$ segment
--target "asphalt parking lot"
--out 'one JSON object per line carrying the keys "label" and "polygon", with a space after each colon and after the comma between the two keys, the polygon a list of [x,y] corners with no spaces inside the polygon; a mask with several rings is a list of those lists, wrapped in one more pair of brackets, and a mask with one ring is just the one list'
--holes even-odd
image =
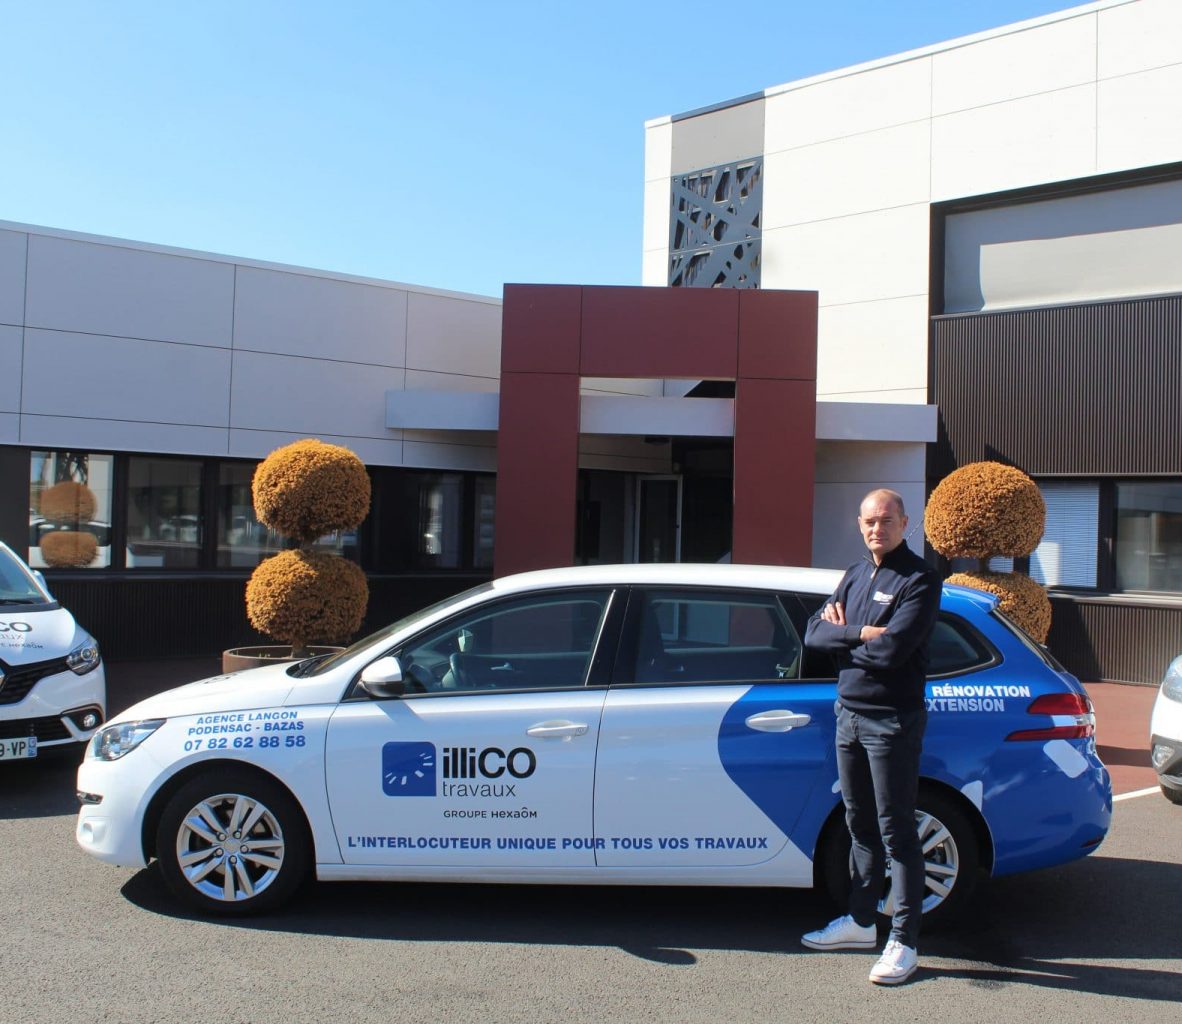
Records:
{"label": "asphalt parking lot", "polygon": [[[944,1019],[995,1021],[1047,1017],[1090,1022],[1176,1015],[1182,996],[1182,931],[1178,927],[1178,893],[1182,891],[1182,811],[1154,793],[1118,801],[1109,838],[1094,856],[1060,868],[988,883],[961,925],[923,938],[921,972],[898,991],[877,989],[866,982],[872,954],[812,954],[799,948],[799,934],[826,920],[831,909],[814,893],[794,891],[342,884],[311,884],[288,913],[240,922],[191,919],[170,901],[156,872],[112,868],[89,859],[74,843],[73,766],[66,760],[4,765],[0,775],[0,1020],[47,1022],[77,1016],[103,1021],[451,1021],[823,1021]],[[1136,745],[1110,730],[1110,748],[1135,761]]]}

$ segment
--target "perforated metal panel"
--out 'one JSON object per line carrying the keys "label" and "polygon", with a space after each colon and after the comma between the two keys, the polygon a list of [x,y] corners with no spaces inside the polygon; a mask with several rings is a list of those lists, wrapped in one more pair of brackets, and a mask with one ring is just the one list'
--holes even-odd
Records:
{"label": "perforated metal panel", "polygon": [[677,287],[759,288],[760,282],[762,192],[763,158],[753,158],[698,170],[673,177],[671,185],[670,250],[669,285]]}

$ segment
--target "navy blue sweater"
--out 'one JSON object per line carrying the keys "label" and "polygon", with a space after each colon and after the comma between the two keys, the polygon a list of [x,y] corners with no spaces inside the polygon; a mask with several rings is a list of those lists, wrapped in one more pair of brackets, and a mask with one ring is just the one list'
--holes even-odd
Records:
{"label": "navy blue sweater", "polygon": [[[873,712],[914,710],[923,707],[929,640],[936,621],[942,587],[938,574],[903,543],[886,555],[878,567],[868,556],[848,569],[828,602],[841,601],[845,612],[846,626],[824,622],[819,611],[809,621],[805,639],[806,646],[834,655],[839,662],[838,697],[841,704],[852,710]],[[859,638],[863,625],[884,626],[888,631],[865,644]]]}

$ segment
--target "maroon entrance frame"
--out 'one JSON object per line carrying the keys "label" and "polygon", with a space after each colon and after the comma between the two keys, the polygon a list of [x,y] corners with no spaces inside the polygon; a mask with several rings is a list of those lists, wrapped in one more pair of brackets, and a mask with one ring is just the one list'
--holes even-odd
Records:
{"label": "maroon entrance frame", "polygon": [[817,293],[792,291],[543,285],[505,285],[503,306],[496,518],[494,561],[496,575],[573,564],[575,553],[580,377],[735,379],[733,562],[808,565],[811,561],[814,472]]}

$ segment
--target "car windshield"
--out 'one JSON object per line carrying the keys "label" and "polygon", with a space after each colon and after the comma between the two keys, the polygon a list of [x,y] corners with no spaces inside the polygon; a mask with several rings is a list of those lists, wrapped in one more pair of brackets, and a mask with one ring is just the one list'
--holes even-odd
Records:
{"label": "car windshield", "polygon": [[0,605],[38,605],[50,603],[48,599],[31,574],[16,557],[5,548],[0,547]]}
{"label": "car windshield", "polygon": [[492,589],[493,584],[489,581],[417,611],[356,642],[341,652],[325,657],[299,663],[289,670],[289,674],[301,676],[315,676],[331,670],[356,655],[371,648],[381,649],[392,636],[413,626],[420,621],[426,620],[442,610],[465,601],[472,597],[485,593]]}

